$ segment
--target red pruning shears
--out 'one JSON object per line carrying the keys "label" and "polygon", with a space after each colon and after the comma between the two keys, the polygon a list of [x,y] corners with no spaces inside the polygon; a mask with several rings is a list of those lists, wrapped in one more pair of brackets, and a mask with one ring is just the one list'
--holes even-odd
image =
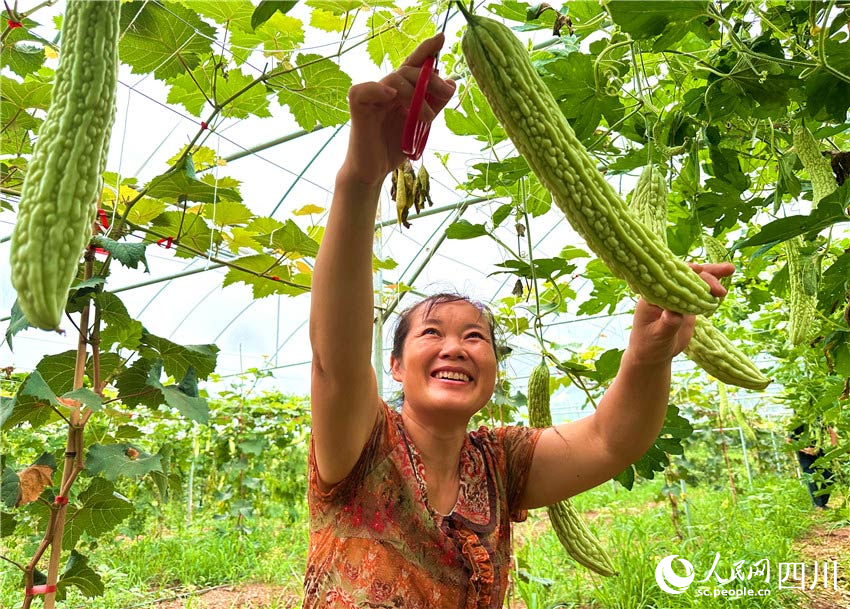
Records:
{"label": "red pruning shears", "polygon": [[[424,151],[430,130],[430,122],[419,121],[419,116],[424,102],[432,103],[433,98],[425,93],[432,74],[437,73],[437,63],[439,52],[435,55],[427,57],[422,65],[413,94],[402,134],[402,152],[412,160],[418,160]],[[445,31],[451,7],[450,2],[441,31]]]}

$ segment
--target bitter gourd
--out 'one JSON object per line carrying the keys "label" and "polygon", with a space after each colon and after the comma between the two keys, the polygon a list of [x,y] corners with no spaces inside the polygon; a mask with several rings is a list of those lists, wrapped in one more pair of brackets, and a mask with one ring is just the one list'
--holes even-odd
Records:
{"label": "bitter gourd", "polygon": [[[729,252],[722,243],[711,235],[704,234],[702,237],[703,245],[709,262],[714,263],[731,262],[731,258]],[[728,290],[731,285],[731,275],[720,279],[721,285]]]}
{"label": "bitter gourd", "polygon": [[667,201],[668,191],[664,171],[655,164],[649,163],[641,172],[632,195],[631,208],[639,220],[652,231],[656,233],[666,241],[667,209]]}
{"label": "bitter gourd", "polygon": [[[569,499],[547,506],[547,511],[554,530],[560,542],[570,556],[580,564],[602,576],[611,576],[617,574],[610,557],[599,541],[589,529],[581,516],[573,506]],[[550,406],[549,373],[545,360],[533,369],[528,382],[528,405],[530,425],[534,427],[550,427],[552,423]]]}
{"label": "bitter gourd", "polygon": [[115,113],[115,98],[117,81],[120,2],[116,0],[91,1],[69,0],[63,22],[59,63],[56,71],[51,103],[39,132],[24,182],[11,248],[11,280],[17,292],[19,306],[30,324],[46,330],[57,330],[81,254],[90,237]]}
{"label": "bitter gourd", "polygon": [[695,320],[694,335],[684,351],[687,357],[693,361],[709,374],[722,382],[753,390],[762,390],[772,381],[762,373],[749,358],[706,318],[698,315]]}
{"label": "bitter gourd", "polygon": [[[789,275],[789,321],[788,332],[791,343],[797,345],[805,342],[810,335],[816,315],[817,299],[817,288],[819,281],[819,270],[817,262],[814,257],[804,255],[805,241],[802,236],[796,236],[786,241],[784,245]],[[817,142],[809,129],[801,125],[793,130],[792,139],[795,151],[809,175],[812,186],[813,202],[813,211],[822,199],[832,193],[838,187],[829,161],[821,155]]]}
{"label": "bitter gourd", "polygon": [[[722,382],[750,389],[763,389],[771,382],[760,371],[751,360],[705,317],[697,315],[693,336],[685,351],[685,355],[709,374]],[[662,170],[651,164],[645,167],[632,194],[632,209],[638,219],[652,231],[660,235],[666,240],[667,206],[667,189]],[[721,259],[725,254],[725,249],[718,243],[723,252]],[[704,242],[711,237],[705,236]]]}
{"label": "bitter gourd", "polygon": [[718,306],[720,300],[711,295],[708,285],[665,246],[660,237],[647,229],[628,212],[622,199],[596,168],[596,163],[577,138],[551,93],[533,67],[526,49],[507,27],[491,19],[471,15],[459,4],[469,24],[462,41],[463,52],[469,67],[496,116],[519,151],[525,158],[536,175],[552,194],[555,202],[589,246],[608,266],[613,273],[627,281],[631,288],[649,302],[677,312],[694,314],[709,313]]}

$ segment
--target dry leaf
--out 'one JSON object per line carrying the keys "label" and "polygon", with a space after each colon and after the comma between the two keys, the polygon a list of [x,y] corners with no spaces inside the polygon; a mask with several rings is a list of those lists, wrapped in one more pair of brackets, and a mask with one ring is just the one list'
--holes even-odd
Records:
{"label": "dry leaf", "polygon": [[52,477],[53,471],[49,466],[43,465],[32,465],[21,471],[18,475],[20,482],[20,486],[21,494],[15,507],[19,507],[37,500],[45,488],[52,486]]}

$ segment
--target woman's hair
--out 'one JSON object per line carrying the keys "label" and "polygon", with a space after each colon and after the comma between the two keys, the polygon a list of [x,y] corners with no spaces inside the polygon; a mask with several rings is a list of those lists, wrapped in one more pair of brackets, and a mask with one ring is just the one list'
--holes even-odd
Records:
{"label": "woman's hair", "polygon": [[489,328],[491,343],[497,360],[501,359],[496,337],[497,329],[494,315],[487,306],[464,295],[451,292],[444,292],[427,297],[401,312],[394,331],[392,355],[397,361],[402,359],[404,344],[411,327],[413,314],[421,309],[423,317],[429,315],[432,309],[438,305],[459,302],[464,302],[473,306],[480,312],[482,318],[486,321]]}

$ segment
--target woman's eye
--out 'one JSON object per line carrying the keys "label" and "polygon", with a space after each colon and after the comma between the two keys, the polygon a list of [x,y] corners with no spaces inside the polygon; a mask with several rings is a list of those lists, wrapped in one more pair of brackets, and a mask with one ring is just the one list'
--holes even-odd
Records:
{"label": "woman's eye", "polygon": [[437,334],[437,330],[434,328],[426,328],[422,333],[423,335],[430,334]]}
{"label": "woman's eye", "polygon": [[484,339],[484,335],[478,332],[474,332],[467,335],[467,338],[469,338]]}

